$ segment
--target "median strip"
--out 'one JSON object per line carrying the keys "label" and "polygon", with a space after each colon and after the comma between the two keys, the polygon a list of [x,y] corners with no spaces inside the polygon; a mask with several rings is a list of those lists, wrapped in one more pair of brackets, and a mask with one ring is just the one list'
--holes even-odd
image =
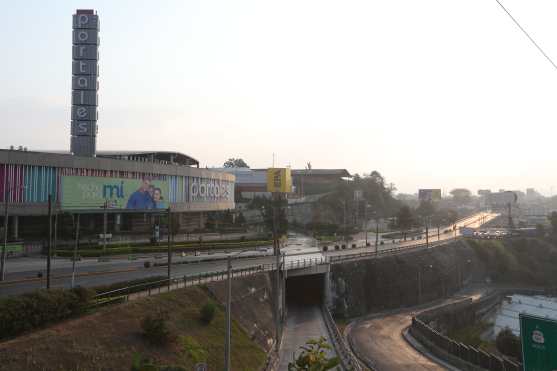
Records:
{"label": "median strip", "polygon": [[[129,269],[124,269],[104,271],[86,272],[76,274],[76,277],[81,277],[102,275],[109,274],[121,273],[125,273],[135,271],[136,271],[140,268],[127,268]],[[23,283],[34,282],[38,282],[46,280],[46,277],[33,277],[31,278],[26,278],[18,280],[15,280],[0,282],[0,287],[3,286],[13,285]],[[71,278],[72,274],[66,274],[68,275],[52,276],[51,275],[51,279],[58,279]]]}

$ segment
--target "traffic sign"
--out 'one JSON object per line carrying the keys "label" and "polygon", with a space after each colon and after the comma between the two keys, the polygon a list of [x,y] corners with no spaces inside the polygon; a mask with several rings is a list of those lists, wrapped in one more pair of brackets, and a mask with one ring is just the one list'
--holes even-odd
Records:
{"label": "traffic sign", "polygon": [[523,371],[552,371],[557,370],[557,321],[550,319],[533,316],[525,314],[519,314],[523,361]]}

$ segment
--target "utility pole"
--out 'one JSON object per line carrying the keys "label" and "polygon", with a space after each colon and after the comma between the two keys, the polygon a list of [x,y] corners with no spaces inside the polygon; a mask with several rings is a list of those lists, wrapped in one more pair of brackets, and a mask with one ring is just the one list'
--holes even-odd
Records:
{"label": "utility pole", "polygon": [[171,231],[172,227],[172,217],[171,210],[170,206],[167,210],[168,227],[167,240],[168,247],[167,258],[168,265],[167,269],[168,281],[168,286],[170,290],[171,271],[172,257],[171,245],[172,245]]}
{"label": "utility pole", "polygon": [[231,301],[232,303],[231,296],[232,296],[231,289],[231,272],[232,270],[231,257],[229,254],[227,257],[227,284],[226,288],[227,292],[227,299],[225,318],[226,316],[226,328],[225,351],[225,371],[231,371]]}
{"label": "utility pole", "polygon": [[56,258],[57,246],[57,235],[58,215],[58,211],[56,211],[54,215],[54,235],[53,250],[55,258]]}
{"label": "utility pole", "polygon": [[8,228],[8,192],[7,188],[8,186],[7,177],[5,173],[4,180],[4,190],[3,194],[4,202],[4,228],[3,226],[4,237],[2,250],[1,257],[0,262],[1,260],[0,271],[0,281],[4,281],[5,277],[5,263],[7,250]]}
{"label": "utility pole", "polygon": [[52,242],[52,197],[50,193],[48,196],[48,235],[47,258],[47,281],[46,288],[50,290],[51,276],[51,264]]}
{"label": "utility pole", "polygon": [[365,245],[367,248],[368,244],[368,226],[367,213],[367,209],[368,205],[364,203],[364,220],[365,238]]}
{"label": "utility pole", "polygon": [[377,215],[376,215],[375,219],[376,223],[376,228],[375,235],[376,233],[375,240],[375,251],[377,255],[379,243],[379,219]]}
{"label": "utility pole", "polygon": [[343,235],[343,240],[346,241],[347,234],[346,225],[346,200],[344,200],[343,203],[343,231],[344,237]]}
{"label": "utility pole", "polygon": [[76,218],[75,229],[75,241],[73,258],[72,267],[72,278],[71,285],[72,289],[75,285],[75,283],[76,267],[77,253],[79,242],[79,238],[80,218],[80,214],[78,213]]}
{"label": "utility pole", "polygon": [[426,248],[429,248],[429,223],[427,215],[425,218],[425,225],[426,229],[425,233],[426,237]]}
{"label": "utility pole", "polygon": [[421,272],[421,267],[419,267],[417,272],[418,286],[418,304],[421,304],[422,292]]}

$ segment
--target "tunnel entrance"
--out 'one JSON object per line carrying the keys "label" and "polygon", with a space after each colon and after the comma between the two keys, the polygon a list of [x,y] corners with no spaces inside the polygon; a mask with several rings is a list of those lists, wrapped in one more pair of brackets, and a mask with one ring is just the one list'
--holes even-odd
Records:
{"label": "tunnel entrance", "polygon": [[326,274],[315,274],[313,275],[304,275],[289,277],[286,280],[286,298],[287,306],[294,305],[321,305],[324,301],[324,290]]}

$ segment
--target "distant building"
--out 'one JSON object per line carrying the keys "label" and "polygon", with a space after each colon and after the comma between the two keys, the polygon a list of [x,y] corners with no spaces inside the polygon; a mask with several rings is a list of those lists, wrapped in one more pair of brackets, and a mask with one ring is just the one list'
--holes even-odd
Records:
{"label": "distant building", "polygon": [[[292,169],[293,194],[289,197],[299,197],[326,193],[335,190],[344,178],[350,178],[351,174],[345,169],[304,169],[300,170]],[[233,174],[236,180],[235,187],[237,201],[243,199],[252,199],[257,196],[267,197],[271,195],[267,192],[267,169],[233,168],[217,168],[210,170]]]}
{"label": "distant building", "polygon": [[293,184],[295,188],[295,192],[298,196],[315,195],[330,192],[336,189],[343,180],[343,178],[350,178],[351,174],[345,169],[303,169],[301,170],[292,170],[292,176]]}

